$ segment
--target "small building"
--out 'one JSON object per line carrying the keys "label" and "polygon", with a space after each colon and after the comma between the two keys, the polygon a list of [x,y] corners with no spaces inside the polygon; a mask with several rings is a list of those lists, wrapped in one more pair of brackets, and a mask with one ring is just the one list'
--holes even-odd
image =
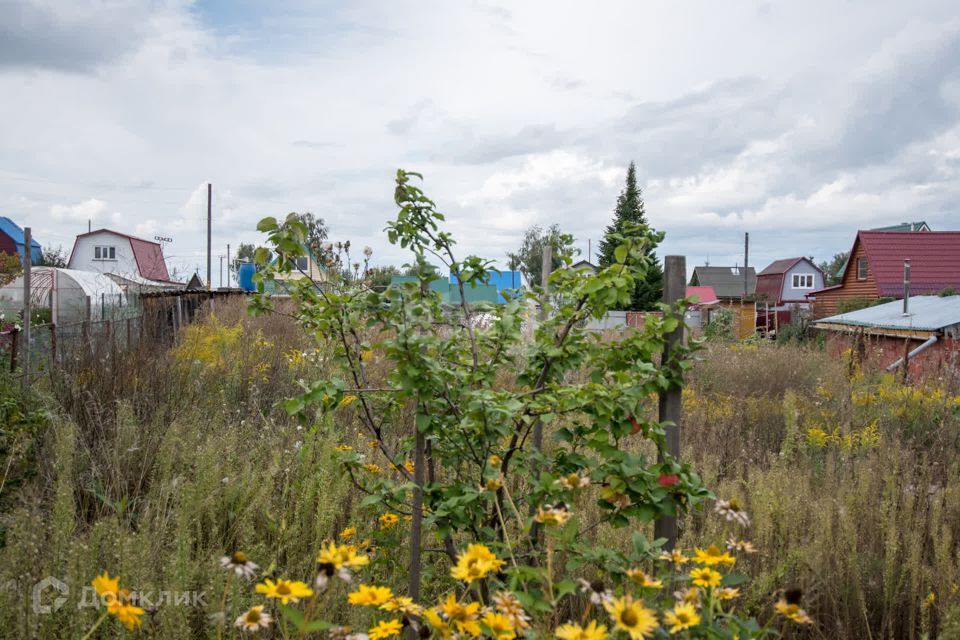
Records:
{"label": "small building", "polygon": [[[509,296],[508,292],[521,289],[523,285],[522,274],[518,271],[491,271],[489,280],[487,284],[468,285],[464,286],[464,296],[468,303],[486,302],[495,304],[506,302]],[[440,294],[442,303],[454,305],[460,304],[460,293],[457,279],[454,274],[450,274],[448,279],[441,278],[430,282],[430,289]],[[401,285],[408,282],[417,282],[416,276],[392,276],[391,285]]]}
{"label": "small building", "polygon": [[691,329],[697,330],[702,328],[711,321],[711,311],[719,307],[720,301],[712,287],[708,286],[686,286],[685,297],[692,302],[685,315],[685,321]]}
{"label": "small building", "polygon": [[574,270],[578,270],[582,269],[586,270],[590,274],[595,274],[599,270],[598,266],[589,261],[584,259],[572,264],[570,268]]}
{"label": "small building", "polygon": [[[328,274],[326,261],[315,255],[313,251],[308,245],[304,244],[303,248],[305,255],[295,258],[292,270],[288,273],[274,273],[274,279],[280,283],[287,281],[293,281],[308,278],[314,282],[319,283],[328,282]],[[276,262],[277,258],[276,255],[271,262]]]}
{"label": "small building", "polygon": [[132,278],[139,278],[160,283],[171,282],[160,244],[109,229],[100,229],[77,236],[68,264],[69,269],[116,275]]}
{"label": "small building", "polygon": [[917,222],[903,222],[898,224],[871,229],[875,231],[897,231],[920,232],[927,232],[931,231],[930,226],[924,221]]}
{"label": "small building", "polygon": [[756,304],[754,299],[757,283],[757,277],[754,267],[724,266],[696,266],[690,282],[690,286],[707,286],[712,287],[719,301],[718,307],[727,309],[734,314],[736,335],[740,340],[753,335],[756,330]]}
{"label": "small building", "polygon": [[[109,277],[100,273],[49,267],[33,267],[31,275],[31,302],[35,310],[49,309],[50,322],[57,325],[77,323],[87,321],[99,321],[126,318],[137,313],[123,289]],[[0,310],[11,317],[23,308],[23,275],[0,290]]]}
{"label": "small building", "polygon": [[767,305],[774,311],[785,310],[798,306],[805,309],[810,307],[812,301],[806,297],[812,291],[822,289],[826,283],[822,270],[808,258],[804,257],[775,260],[757,275],[756,296],[759,303]]}
{"label": "small building", "polygon": [[[23,229],[12,220],[7,217],[0,216],[0,251],[9,255],[20,255],[22,265],[25,252],[25,237]],[[31,264],[36,264],[42,259],[42,248],[35,238],[31,238]]]}
{"label": "small building", "polygon": [[827,332],[827,346],[831,353],[837,355],[851,349],[865,359],[875,361],[881,366],[889,370],[900,368],[906,355],[910,372],[915,375],[939,374],[949,368],[955,369],[960,363],[960,295],[940,296],[922,295],[909,297],[906,305],[900,300],[828,317],[815,321],[812,327]]}
{"label": "small building", "polygon": [[850,306],[866,306],[884,298],[903,299],[903,264],[908,258],[911,263],[911,292],[917,294],[936,294],[948,289],[960,290],[960,231],[931,231],[920,233],[908,231],[861,231],[857,233],[850,254],[850,259],[839,284],[813,291],[808,294],[814,301],[813,317],[817,319],[835,315]]}

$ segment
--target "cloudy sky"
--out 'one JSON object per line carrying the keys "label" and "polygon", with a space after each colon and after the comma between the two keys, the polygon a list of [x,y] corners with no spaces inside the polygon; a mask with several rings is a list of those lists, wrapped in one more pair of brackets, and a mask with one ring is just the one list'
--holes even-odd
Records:
{"label": "cloudy sky", "polygon": [[407,257],[387,243],[381,229],[393,214],[392,181],[397,166],[425,173],[427,191],[445,211],[463,250],[502,261],[529,225],[557,223],[576,236],[583,251],[602,237],[630,160],[636,161],[651,223],[667,235],[660,254],[685,254],[689,264],[742,264],[743,231],[751,234],[751,265],[800,254],[824,258],[850,247],[855,229],[923,218],[937,230],[960,227],[960,19],[955,0],[884,0],[547,2],[437,1],[336,2],[0,0],[0,213],[32,229],[42,244],[69,247],[88,223],[148,237],[173,237],[165,252],[180,271],[205,270],[206,182],[214,184],[214,284],[226,243],[258,242],[255,224],[263,216],[310,210],[328,221],[334,237],[375,248],[374,263],[401,264]]}

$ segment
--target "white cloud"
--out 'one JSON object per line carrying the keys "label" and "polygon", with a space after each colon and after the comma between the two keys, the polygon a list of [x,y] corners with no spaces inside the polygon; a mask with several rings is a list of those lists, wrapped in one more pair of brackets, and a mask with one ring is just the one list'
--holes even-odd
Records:
{"label": "white cloud", "polygon": [[63,221],[78,221],[95,220],[106,210],[107,203],[96,198],[91,198],[72,205],[68,205],[56,204],[51,206],[49,212],[54,220]]}

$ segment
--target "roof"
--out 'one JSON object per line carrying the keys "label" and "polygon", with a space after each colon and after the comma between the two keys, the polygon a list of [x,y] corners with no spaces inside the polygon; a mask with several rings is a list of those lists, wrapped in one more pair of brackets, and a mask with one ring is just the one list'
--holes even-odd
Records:
{"label": "roof", "polygon": [[[813,324],[818,328],[862,327],[876,329],[900,330],[937,331],[960,323],[960,295],[941,297],[937,295],[910,296],[908,307],[909,315],[903,316],[903,300],[895,301],[821,319]],[[831,327],[823,325],[835,325]]]}
{"label": "roof", "polygon": [[757,296],[763,296],[769,301],[774,301],[778,306],[784,302],[782,295],[783,293],[785,275],[800,262],[806,262],[818,271],[823,272],[810,258],[800,257],[776,260],[769,265],[758,274],[756,289]]}
{"label": "roof", "polygon": [[719,300],[712,286],[686,286],[685,298],[697,297],[696,305],[707,305],[719,302]]}
{"label": "roof", "polygon": [[[11,238],[17,245],[24,245],[24,233],[23,229],[8,217],[0,216],[0,230]],[[41,246],[37,240],[31,237],[31,249],[41,250]]]}
{"label": "roof", "polygon": [[583,259],[573,264],[572,263],[571,268],[576,269],[585,268],[583,267],[589,268],[594,271],[598,270],[597,266],[588,260]]}
{"label": "roof", "polygon": [[871,229],[875,231],[905,231],[910,232],[925,231],[929,231],[931,230],[928,224],[924,221],[920,221],[918,222],[903,222],[898,224],[882,227]]}
{"label": "roof", "polygon": [[[692,283],[701,286],[711,286],[719,298],[742,298],[744,288],[744,267],[706,266],[696,266],[694,270]],[[755,293],[757,280],[755,269],[747,266],[747,295]]]}
{"label": "roof", "polygon": [[77,235],[77,238],[104,233],[108,233],[128,239],[141,276],[147,279],[166,282],[170,280],[169,275],[160,244],[156,242],[147,240],[112,230],[104,228]]}
{"label": "roof", "polygon": [[862,243],[868,258],[869,267],[877,283],[879,296],[903,297],[903,264],[905,259],[911,260],[910,290],[913,295],[935,294],[947,288],[960,289],[960,232],[956,231],[918,233],[914,232],[860,231],[854,244]]}
{"label": "roof", "polygon": [[758,274],[759,276],[774,275],[780,275],[784,274],[800,261],[806,259],[803,257],[795,257],[797,258],[792,258],[776,260],[766,267]]}

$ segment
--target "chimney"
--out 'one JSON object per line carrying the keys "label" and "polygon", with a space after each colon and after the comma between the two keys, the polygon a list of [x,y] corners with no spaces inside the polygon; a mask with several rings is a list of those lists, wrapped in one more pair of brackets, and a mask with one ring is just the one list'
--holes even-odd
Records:
{"label": "chimney", "polygon": [[909,316],[910,277],[910,259],[904,259],[903,284],[903,316]]}

